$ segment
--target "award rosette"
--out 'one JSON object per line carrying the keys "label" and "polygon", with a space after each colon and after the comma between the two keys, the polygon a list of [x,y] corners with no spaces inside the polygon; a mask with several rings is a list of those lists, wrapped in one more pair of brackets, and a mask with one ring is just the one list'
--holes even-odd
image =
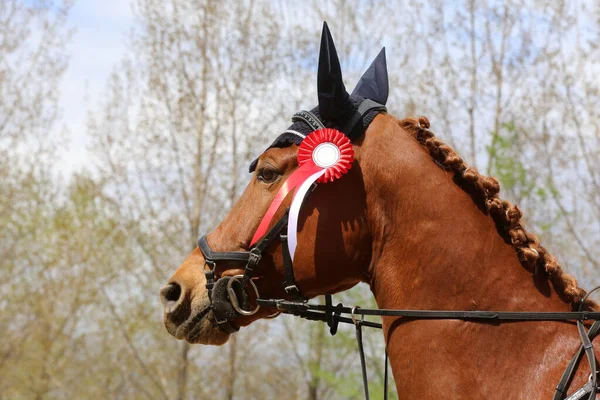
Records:
{"label": "award rosette", "polygon": [[344,134],[337,130],[325,128],[315,131],[309,135],[301,142],[298,152],[298,162],[301,167],[307,163],[312,163],[324,170],[323,175],[316,180],[321,183],[331,182],[338,179],[350,169],[353,161],[354,154],[350,140]]}
{"label": "award rosette", "polygon": [[262,220],[250,244],[255,244],[267,231],[274,214],[290,191],[295,190],[289,213],[287,233],[289,254],[293,260],[297,242],[297,229],[299,212],[304,198],[314,183],[327,183],[338,179],[350,170],[354,158],[354,154],[351,142],[342,132],[334,129],[324,128],[310,133],[301,143],[298,150],[298,169],[291,174],[279,190]]}

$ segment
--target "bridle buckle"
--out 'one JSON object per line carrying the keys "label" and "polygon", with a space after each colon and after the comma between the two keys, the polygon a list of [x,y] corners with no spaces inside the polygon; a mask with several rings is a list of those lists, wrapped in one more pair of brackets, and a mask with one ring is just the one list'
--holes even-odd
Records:
{"label": "bridle buckle", "polygon": [[206,282],[206,288],[210,291],[214,287],[214,283],[215,271],[216,264],[214,261],[205,259],[204,274],[205,272]]}
{"label": "bridle buckle", "polygon": [[212,260],[206,259],[205,260],[205,272],[213,272],[214,274],[215,265],[216,267],[216,262]]}
{"label": "bridle buckle", "polygon": [[254,272],[254,267],[257,266],[260,261],[262,257],[260,250],[259,250],[255,247],[248,253],[248,259],[247,263],[245,267],[245,273],[248,277],[252,277],[252,276]]}
{"label": "bridle buckle", "polygon": [[294,284],[293,285],[285,286],[284,289],[286,293],[290,296],[295,297],[293,296],[298,296],[300,295],[300,291],[298,287]]}
{"label": "bridle buckle", "polygon": [[250,264],[254,266],[258,264],[260,261],[262,257],[262,256],[260,252],[257,248],[253,248],[249,253],[248,265],[249,264]]}

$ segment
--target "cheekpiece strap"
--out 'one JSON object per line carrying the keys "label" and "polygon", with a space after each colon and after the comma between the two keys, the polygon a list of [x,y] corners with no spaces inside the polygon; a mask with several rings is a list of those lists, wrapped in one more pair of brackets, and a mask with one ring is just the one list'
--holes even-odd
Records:
{"label": "cheekpiece strap", "polygon": [[293,265],[289,250],[287,241],[288,239],[286,234],[280,234],[280,238],[282,245],[282,251],[284,267],[284,290],[292,299],[294,301],[304,302],[306,299],[302,296],[301,292],[296,283],[293,270]]}

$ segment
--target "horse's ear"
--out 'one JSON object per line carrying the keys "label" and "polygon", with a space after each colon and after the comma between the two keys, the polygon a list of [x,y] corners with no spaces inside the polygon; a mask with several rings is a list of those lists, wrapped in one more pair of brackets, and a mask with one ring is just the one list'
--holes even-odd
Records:
{"label": "horse's ear", "polygon": [[385,46],[380,52],[360,79],[351,95],[357,95],[374,101],[385,106],[389,92],[389,85],[386,58]]}
{"label": "horse's ear", "polygon": [[322,119],[330,121],[335,121],[345,105],[349,96],[347,92],[342,79],[342,74],[339,59],[327,24],[324,21],[321,42],[318,69],[318,80],[317,84],[318,88],[319,112]]}

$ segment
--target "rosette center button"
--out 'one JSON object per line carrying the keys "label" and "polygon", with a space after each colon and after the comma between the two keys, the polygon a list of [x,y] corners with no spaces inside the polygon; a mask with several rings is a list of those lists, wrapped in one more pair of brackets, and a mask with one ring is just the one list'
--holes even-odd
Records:
{"label": "rosette center button", "polygon": [[312,156],[314,163],[320,167],[324,168],[328,168],[333,166],[337,163],[340,158],[340,151],[338,147],[334,144],[330,142],[326,142],[318,145],[314,150]]}

